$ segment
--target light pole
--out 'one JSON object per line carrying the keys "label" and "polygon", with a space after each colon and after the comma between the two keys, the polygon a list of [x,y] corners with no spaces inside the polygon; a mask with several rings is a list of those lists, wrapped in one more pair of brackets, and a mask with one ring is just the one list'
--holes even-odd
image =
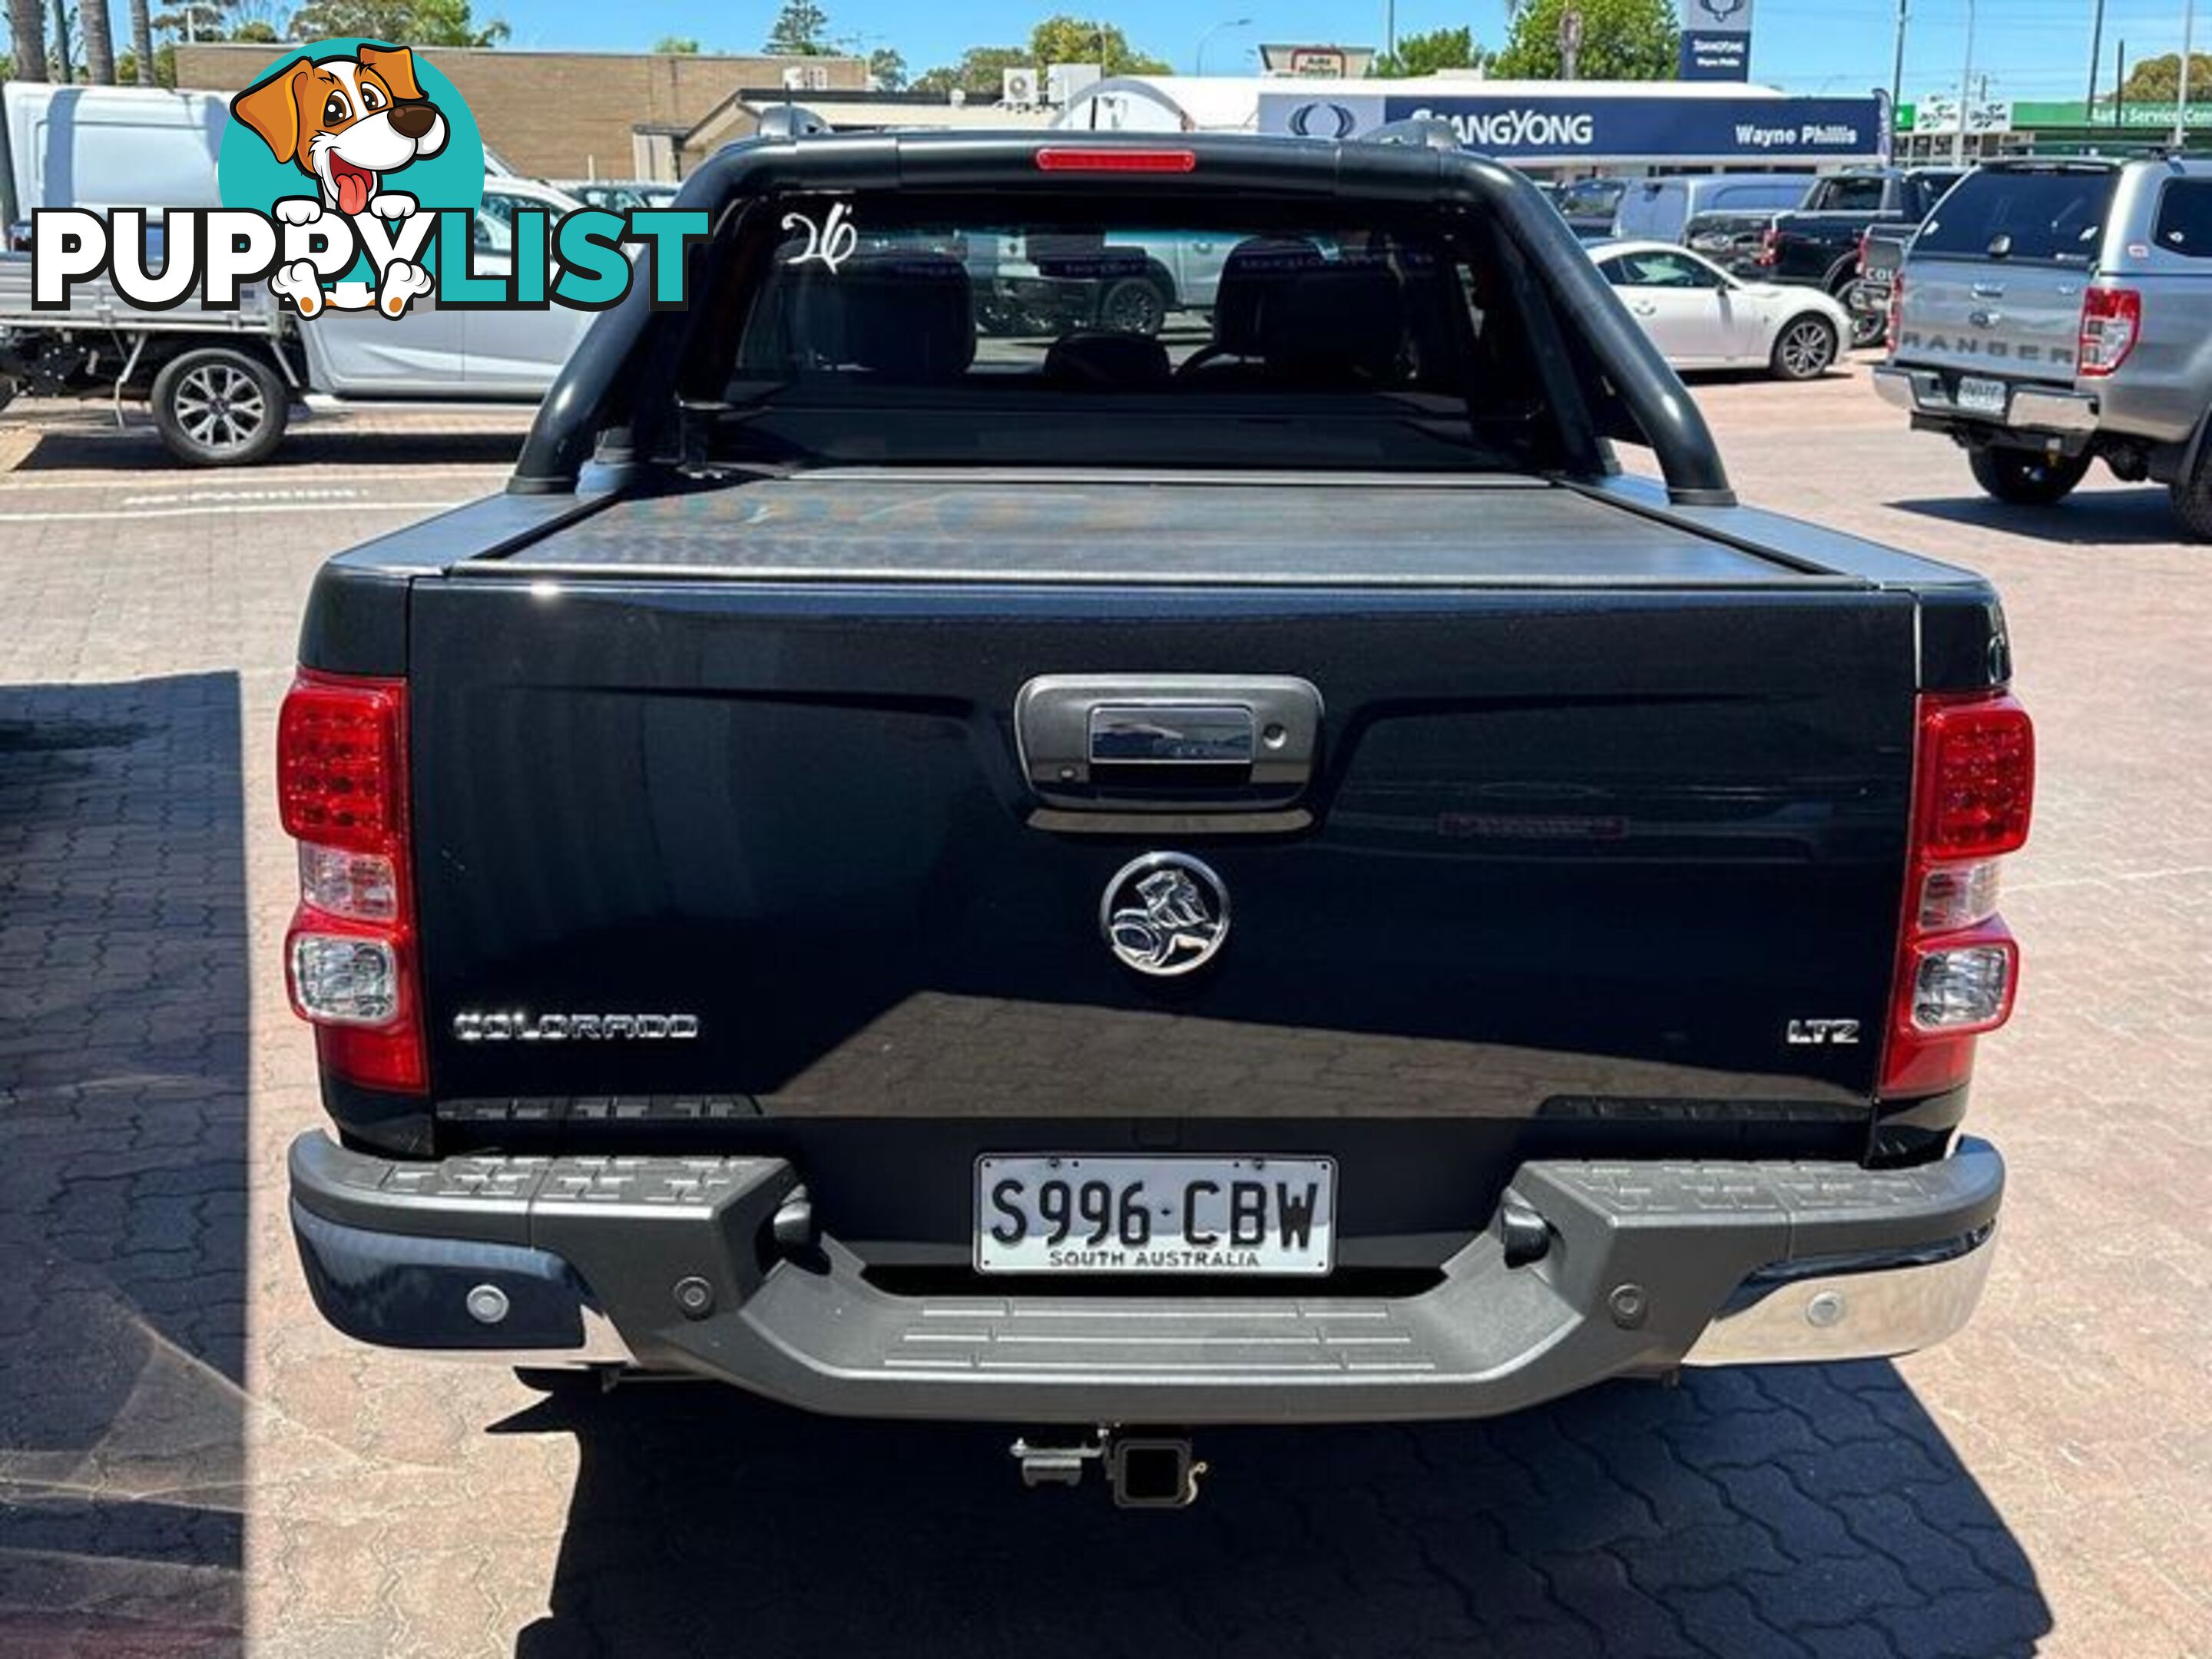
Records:
{"label": "light pole", "polygon": [[1248,16],[1218,22],[1205,31],[1200,38],[1196,51],[1194,72],[1200,76],[1204,74],[1204,63],[1206,46],[1214,36],[1224,31],[1251,27],[1253,20]]}
{"label": "light pole", "polygon": [[1953,163],[1954,167],[1964,168],[1966,133],[1969,119],[1976,22],[1976,0],[1966,0],[1967,22],[1965,59],[1960,84],[1958,105],[1958,125],[1954,142]]}
{"label": "light pole", "polygon": [[2094,125],[2095,122],[2094,105],[2098,89],[2106,0],[2094,0],[2092,40],[2089,62],[2089,80],[2087,100],[2085,109],[2085,125]]}
{"label": "light pole", "polygon": [[1898,0],[1893,76],[1890,88],[1890,95],[1893,111],[1902,102],[1902,82],[1905,64],[1907,27],[1909,21],[1909,0]]}
{"label": "light pole", "polygon": [[2177,112],[2173,139],[2174,148],[2179,150],[2185,148],[2187,140],[2189,106],[2191,91],[2195,0],[2188,0],[2185,11],[2185,28],[2179,81]]}

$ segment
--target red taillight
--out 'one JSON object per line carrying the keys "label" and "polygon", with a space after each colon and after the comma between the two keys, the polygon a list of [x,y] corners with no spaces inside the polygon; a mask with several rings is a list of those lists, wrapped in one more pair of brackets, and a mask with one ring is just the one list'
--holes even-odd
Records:
{"label": "red taillight", "polygon": [[283,827],[295,838],[330,847],[377,852],[400,835],[404,793],[398,774],[404,742],[404,684],[400,681],[342,678],[302,671],[285,700],[279,716],[277,779]]}
{"label": "red taillight", "polygon": [[1906,282],[1905,271],[1900,268],[1893,274],[1889,301],[1886,336],[1886,348],[1893,356],[1899,344]]}
{"label": "red taillight", "polygon": [[2011,1013],[2020,974],[2018,945],[1996,915],[1997,860],[2024,845],[2030,826],[2034,775],[2033,729],[2025,709],[2007,692],[1923,695],[1918,704],[1911,839],[1891,1020],[1884,1053],[1880,1093],[1893,1099],[1934,1094],[1965,1083],[1972,1069],[1975,1036],[2003,1024]]}
{"label": "red taillight", "polygon": [[288,989],[295,1011],[317,1026],[320,1061],[330,1072],[362,1087],[422,1093],[428,1083],[416,967],[406,799],[406,686],[401,680],[338,676],[301,671],[279,714],[276,770],[283,826],[299,841],[300,898],[284,945]]}
{"label": "red taillight", "polygon": [[1054,147],[1041,149],[1034,154],[1036,169],[1048,173],[1187,173],[1195,171],[1197,154],[1187,149],[1154,149]]}
{"label": "red taillight", "polygon": [[1983,698],[1926,697],[1922,700],[1915,801],[1917,851],[1929,860],[1986,860],[2017,850],[2025,843],[2030,825],[2034,777],[2033,726],[2024,708],[2008,694]]}
{"label": "red taillight", "polygon": [[1779,257],[1779,233],[1776,228],[1770,226],[1762,234],[1760,248],[1755,262],[1762,267],[1771,267],[1778,264]]}
{"label": "red taillight", "polygon": [[2085,294],[2077,348],[2077,368],[2081,376],[2091,378],[2107,376],[2118,370],[2130,356],[2142,331],[2142,295],[2136,290],[2092,288]]}

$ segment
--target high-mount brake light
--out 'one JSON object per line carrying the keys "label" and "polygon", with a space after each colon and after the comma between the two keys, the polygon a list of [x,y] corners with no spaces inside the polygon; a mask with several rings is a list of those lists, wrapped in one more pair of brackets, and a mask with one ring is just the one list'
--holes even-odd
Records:
{"label": "high-mount brake light", "polygon": [[1054,173],[1190,173],[1197,169],[1196,152],[1187,149],[1146,149],[1115,148],[1047,147],[1035,152],[1035,164],[1039,171]]}
{"label": "high-mount brake light", "polygon": [[288,988],[295,1011],[316,1026],[320,1061],[332,1073],[362,1087],[422,1093],[428,1082],[416,966],[406,801],[406,685],[402,680],[338,676],[302,670],[279,714],[276,773],[283,826],[299,841],[300,899],[284,946]]}
{"label": "high-mount brake light", "polygon": [[2000,859],[2023,846],[2029,832],[2034,778],[2033,728],[2025,710],[2008,692],[1923,695],[1918,703],[1910,853],[1891,1018],[1884,1052],[1880,1092],[1890,1098],[1922,1097],[1958,1086],[1971,1074],[1975,1035],[2001,1027],[2011,1015],[2019,975],[2019,947],[1996,913]]}

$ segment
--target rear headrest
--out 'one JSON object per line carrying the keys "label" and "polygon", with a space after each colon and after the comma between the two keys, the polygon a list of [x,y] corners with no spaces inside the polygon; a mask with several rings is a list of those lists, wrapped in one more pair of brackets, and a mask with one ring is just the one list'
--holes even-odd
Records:
{"label": "rear headrest", "polygon": [[1328,265],[1290,276],[1270,297],[1261,313],[1260,352],[1271,374],[1300,379],[1393,383],[1401,377],[1406,353],[1406,303],[1398,275],[1382,264]]}
{"label": "rear headrest", "polygon": [[1241,241],[1229,254],[1219,278],[1213,314],[1212,347],[1220,354],[1240,357],[1257,357],[1263,354],[1262,318],[1271,295],[1299,273],[1321,269],[1324,262],[1319,248],[1308,239],[1255,237]]}
{"label": "rear headrest", "polygon": [[972,283],[961,261],[945,255],[915,254],[853,259],[833,276],[824,275],[804,285],[799,320],[803,339],[814,356],[830,362],[854,366],[903,383],[938,383],[957,378],[971,366],[975,349]]}

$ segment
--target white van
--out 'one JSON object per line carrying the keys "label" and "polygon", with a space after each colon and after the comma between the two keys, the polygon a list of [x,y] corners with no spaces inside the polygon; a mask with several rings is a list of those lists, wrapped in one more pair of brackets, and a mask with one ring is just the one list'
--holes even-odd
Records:
{"label": "white van", "polygon": [[0,176],[8,222],[25,221],[35,209],[67,206],[103,210],[123,207],[211,208],[219,205],[217,164],[228,111],[227,94],[133,87],[68,86],[18,82],[9,84],[1,100],[8,166]]}
{"label": "white van", "polygon": [[1735,173],[1656,178],[1632,182],[1621,200],[1614,221],[1613,237],[1618,240],[1653,240],[1687,245],[1693,232],[1693,222],[1715,215],[1752,216],[1785,212],[1797,208],[1816,179],[1808,175]]}

